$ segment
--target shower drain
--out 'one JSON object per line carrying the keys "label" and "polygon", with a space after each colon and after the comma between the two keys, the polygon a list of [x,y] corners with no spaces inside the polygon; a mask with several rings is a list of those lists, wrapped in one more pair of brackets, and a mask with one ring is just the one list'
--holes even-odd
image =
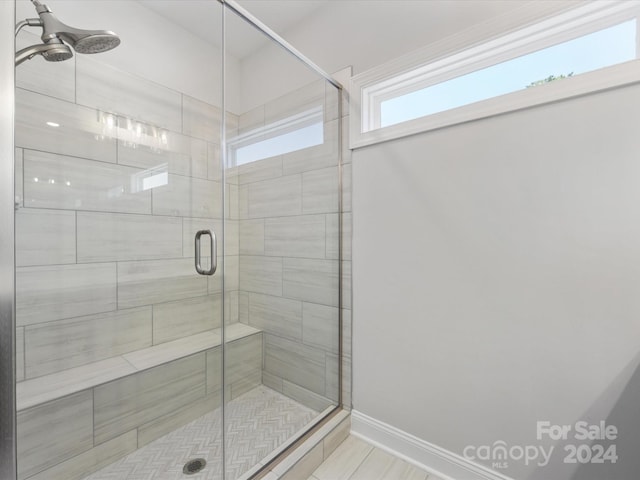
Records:
{"label": "shower drain", "polygon": [[185,464],[183,469],[183,473],[187,475],[191,475],[199,472],[205,468],[206,464],[206,460],[202,458],[196,458],[198,459],[193,459],[189,461]]}

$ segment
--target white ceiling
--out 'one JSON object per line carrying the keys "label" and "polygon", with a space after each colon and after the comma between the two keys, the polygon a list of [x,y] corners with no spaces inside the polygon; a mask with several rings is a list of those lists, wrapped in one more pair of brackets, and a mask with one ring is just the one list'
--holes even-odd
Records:
{"label": "white ceiling", "polygon": [[[183,27],[202,39],[217,46],[221,46],[221,8],[218,2],[210,0],[138,0],[141,4],[165,18]],[[319,9],[328,4],[332,0],[241,0],[240,4],[265,24],[277,32],[283,32],[293,27]],[[261,35],[247,35],[246,27],[238,28],[236,23],[227,16],[227,40],[226,45],[230,53],[240,59],[256,51],[268,41]]]}

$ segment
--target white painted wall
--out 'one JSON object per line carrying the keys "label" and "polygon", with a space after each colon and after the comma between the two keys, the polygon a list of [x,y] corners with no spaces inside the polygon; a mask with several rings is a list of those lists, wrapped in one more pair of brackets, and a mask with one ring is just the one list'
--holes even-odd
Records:
{"label": "white painted wall", "polygon": [[619,427],[618,465],[582,467],[563,465],[562,444],[547,468],[524,467],[515,462],[503,472],[517,479],[562,480],[632,480],[640,469],[639,362],[640,354],[640,109],[628,106],[640,104],[639,85],[461,125],[357,150],[353,155],[354,409],[461,455],[466,445],[486,445],[502,439],[510,445],[548,445],[535,439],[538,419],[566,425],[583,419],[595,423],[604,420]]}

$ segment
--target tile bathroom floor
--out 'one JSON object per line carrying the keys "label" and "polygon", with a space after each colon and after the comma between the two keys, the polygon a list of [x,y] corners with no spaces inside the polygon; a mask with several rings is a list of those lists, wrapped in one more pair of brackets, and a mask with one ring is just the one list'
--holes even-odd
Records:
{"label": "tile bathroom floor", "polygon": [[[154,441],[112,464],[88,476],[83,480],[175,480],[188,478],[195,480],[217,480],[222,478],[220,458],[221,454],[221,413],[219,408]],[[318,413],[287,397],[264,386],[259,386],[229,402],[227,406],[227,479],[237,479],[308,424]],[[201,472],[188,476],[182,472],[186,460],[203,457],[209,463]]]}
{"label": "tile bathroom floor", "polygon": [[429,474],[405,461],[367,443],[355,436],[351,435],[319,466],[307,480],[441,480],[437,477]]}

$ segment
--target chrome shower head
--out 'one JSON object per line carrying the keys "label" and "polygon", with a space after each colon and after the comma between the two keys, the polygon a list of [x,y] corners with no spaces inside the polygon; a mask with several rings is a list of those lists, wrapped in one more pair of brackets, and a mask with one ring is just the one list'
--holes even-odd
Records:
{"label": "chrome shower head", "polygon": [[79,38],[72,44],[76,52],[84,54],[92,54],[105,52],[117,47],[120,43],[120,39],[115,33],[108,31],[95,31],[90,34],[87,34]]}
{"label": "chrome shower head", "polygon": [[48,6],[43,4],[38,0],[32,0],[38,14],[42,23],[43,32],[41,38],[46,44],[50,40],[57,39],[61,39],[68,43],[74,48],[77,53],[88,54],[100,53],[105,52],[117,47],[120,43],[120,39],[114,32],[106,30],[87,30],[71,27],[58,20],[52,13]]}
{"label": "chrome shower head", "polygon": [[41,55],[46,61],[63,61],[72,58],[73,54],[70,48],[62,42],[56,43],[51,42],[47,44],[38,44],[27,47],[17,52],[15,58],[15,66],[19,65],[25,61],[30,59],[37,55]]}
{"label": "chrome shower head", "polygon": [[105,52],[117,47],[120,43],[120,38],[114,32],[106,30],[84,30],[71,27],[58,20],[52,13],[48,6],[43,4],[38,0],[31,0],[40,18],[23,20],[16,25],[16,35],[24,26],[37,26],[43,29],[42,37],[43,44],[30,46],[17,52],[16,56],[15,65],[18,65],[26,60],[30,59],[39,54],[49,61],[64,61],[74,56],[71,50],[63,41],[73,47],[77,53],[86,54],[92,54]]}

